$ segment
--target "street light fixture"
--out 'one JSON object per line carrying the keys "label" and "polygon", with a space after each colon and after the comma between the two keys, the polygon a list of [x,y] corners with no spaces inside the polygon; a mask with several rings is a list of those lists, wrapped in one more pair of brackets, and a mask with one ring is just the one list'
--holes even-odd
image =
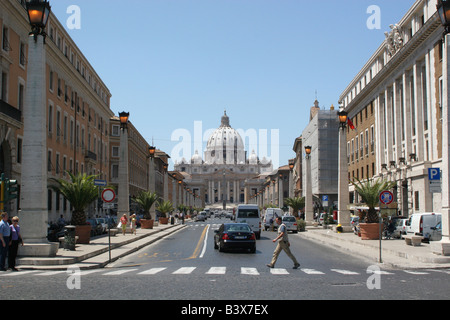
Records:
{"label": "street light fixture", "polygon": [[445,29],[445,34],[450,33],[450,1],[448,0],[438,0],[437,7],[437,8],[441,22]]}
{"label": "street light fixture", "polygon": [[128,122],[129,116],[130,114],[127,112],[121,112],[120,114],[119,112],[120,124],[122,129],[127,129]]}
{"label": "street light fixture", "polygon": [[149,154],[152,159],[154,158],[156,149],[154,146],[150,146],[149,149]]}
{"label": "street light fixture", "polygon": [[338,114],[340,125],[341,128],[345,128],[347,124],[348,118],[348,113],[343,110],[342,110],[338,112]]}
{"label": "street light fixture", "polygon": [[312,151],[312,147],[310,146],[305,146],[305,152],[308,159],[309,157],[310,156]]}
{"label": "street light fixture", "polygon": [[49,16],[51,11],[51,7],[48,0],[31,0],[26,3],[26,7],[30,24],[32,28],[30,35],[34,36],[35,41],[37,41],[37,35],[41,35],[45,38],[46,34],[44,30],[47,24]]}

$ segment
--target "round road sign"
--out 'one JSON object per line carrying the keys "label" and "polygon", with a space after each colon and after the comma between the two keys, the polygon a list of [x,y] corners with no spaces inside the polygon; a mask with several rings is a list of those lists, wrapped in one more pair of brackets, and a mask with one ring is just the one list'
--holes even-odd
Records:
{"label": "round road sign", "polygon": [[102,198],[104,202],[110,203],[114,201],[116,196],[114,190],[110,189],[105,189],[102,193]]}
{"label": "round road sign", "polygon": [[380,195],[380,202],[383,204],[387,205],[391,204],[394,200],[394,196],[392,192],[388,191],[383,191]]}

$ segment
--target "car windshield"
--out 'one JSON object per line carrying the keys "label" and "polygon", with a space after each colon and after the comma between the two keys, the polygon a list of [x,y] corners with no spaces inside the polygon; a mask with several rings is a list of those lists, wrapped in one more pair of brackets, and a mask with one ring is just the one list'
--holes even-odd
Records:
{"label": "car windshield", "polygon": [[289,222],[294,222],[296,221],[295,217],[294,217],[288,216],[290,217],[283,217],[283,219],[281,220]]}
{"label": "car windshield", "polygon": [[259,218],[258,214],[258,210],[256,209],[239,209],[238,213],[238,217],[241,218]]}
{"label": "car windshield", "polygon": [[225,231],[246,231],[250,232],[251,231],[249,226],[244,224],[232,224],[228,225],[225,225]]}

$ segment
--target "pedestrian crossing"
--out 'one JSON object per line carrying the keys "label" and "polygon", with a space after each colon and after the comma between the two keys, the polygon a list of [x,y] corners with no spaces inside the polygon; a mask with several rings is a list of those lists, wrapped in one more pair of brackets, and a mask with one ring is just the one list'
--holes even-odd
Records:
{"label": "pedestrian crossing", "polygon": [[[196,274],[197,275],[211,275],[222,276],[230,273],[234,274],[238,273],[244,276],[253,276],[270,275],[274,276],[293,275],[298,275],[321,276],[326,275],[357,276],[370,274],[389,275],[407,274],[412,275],[426,275],[437,272],[450,275],[450,270],[441,269],[439,270],[430,269],[426,270],[399,270],[391,271],[377,270],[373,271],[369,270],[357,271],[353,270],[339,269],[320,270],[309,268],[301,268],[297,270],[281,268],[271,268],[263,267],[259,268],[253,267],[231,267],[217,266],[202,268],[189,266],[187,267],[172,268],[166,267],[157,267],[144,270],[136,268],[122,268],[115,270],[102,269],[84,270],[79,271],[81,276],[93,274],[108,277],[126,275],[148,276],[165,275],[163,274],[179,276]],[[0,278],[5,277],[12,277],[30,275],[38,277],[49,277],[69,274],[71,269],[69,267],[68,270],[54,271],[30,270],[25,270],[18,272],[10,272],[0,273]]]}

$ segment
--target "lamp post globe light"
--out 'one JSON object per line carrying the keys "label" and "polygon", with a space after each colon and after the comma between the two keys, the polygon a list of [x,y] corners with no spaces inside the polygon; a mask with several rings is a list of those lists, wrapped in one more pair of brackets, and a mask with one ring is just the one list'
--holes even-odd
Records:
{"label": "lamp post globe light", "polygon": [[26,3],[26,7],[29,20],[32,30],[29,34],[34,36],[34,40],[37,41],[38,36],[42,35],[44,39],[46,35],[45,30],[51,10],[51,6],[47,0],[32,0],[27,2]]}
{"label": "lamp post globe light", "polygon": [[437,254],[449,256],[450,254],[450,150],[449,146],[450,124],[449,125],[450,117],[449,101],[450,85],[449,81],[450,45],[450,1],[446,0],[438,0],[437,9],[444,29],[443,44],[443,59],[442,63],[443,69],[443,90],[442,95],[443,99],[442,104],[442,241],[431,241],[431,251]]}
{"label": "lamp post globe light", "polygon": [[120,146],[119,150],[120,155],[119,166],[119,172],[118,195],[118,209],[117,216],[119,221],[124,214],[129,215],[129,176],[128,153],[128,128],[129,112],[120,112],[119,115],[121,129],[120,138]]}
{"label": "lamp post globe light", "polygon": [[348,166],[347,159],[347,129],[348,113],[344,109],[342,105],[338,113],[337,113],[339,120],[339,151],[338,178],[338,222],[342,227],[343,232],[351,232],[350,219],[350,211],[348,210],[349,198]]}

